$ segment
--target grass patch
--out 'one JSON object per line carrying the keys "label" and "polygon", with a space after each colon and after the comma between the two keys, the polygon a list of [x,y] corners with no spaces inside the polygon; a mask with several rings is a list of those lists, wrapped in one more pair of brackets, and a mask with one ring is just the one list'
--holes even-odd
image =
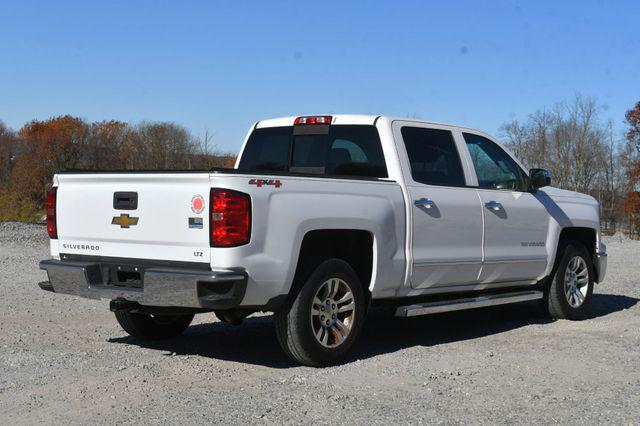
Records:
{"label": "grass patch", "polygon": [[45,212],[31,200],[16,193],[8,189],[0,189],[0,221],[9,221],[32,222],[40,221]]}

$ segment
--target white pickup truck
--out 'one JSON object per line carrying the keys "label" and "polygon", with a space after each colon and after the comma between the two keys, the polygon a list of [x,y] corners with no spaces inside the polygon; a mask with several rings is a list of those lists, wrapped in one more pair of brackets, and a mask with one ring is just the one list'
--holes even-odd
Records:
{"label": "white pickup truck", "polygon": [[318,366],[339,362],[359,339],[369,305],[393,304],[398,316],[412,316],[539,299],[552,318],[584,318],[596,282],[601,282],[606,272],[606,246],[600,241],[598,203],[590,196],[550,187],[550,175],[545,169],[524,170],[519,161],[487,134],[470,128],[385,116],[334,115],[279,118],[256,122],[249,131],[234,169],[203,171],[67,171],[56,174],[47,201],[47,217],[52,259],[39,263],[49,276],[39,287],[53,292],[111,301],[111,308],[124,331],[140,339],[170,338],[184,332],[196,313],[213,311],[223,321],[237,323],[255,311],[273,311],[277,336],[285,353],[299,363]]}

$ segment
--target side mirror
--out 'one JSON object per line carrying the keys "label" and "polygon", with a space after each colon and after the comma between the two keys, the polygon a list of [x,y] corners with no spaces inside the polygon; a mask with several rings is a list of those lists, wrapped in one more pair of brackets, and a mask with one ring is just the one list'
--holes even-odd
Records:
{"label": "side mirror", "polygon": [[535,190],[542,187],[549,186],[551,183],[551,172],[545,169],[535,168],[530,170],[529,176],[530,186],[530,190]]}

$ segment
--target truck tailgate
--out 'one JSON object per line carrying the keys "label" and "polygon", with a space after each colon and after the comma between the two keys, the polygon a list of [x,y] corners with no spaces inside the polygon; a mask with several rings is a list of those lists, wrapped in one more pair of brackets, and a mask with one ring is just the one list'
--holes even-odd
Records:
{"label": "truck tailgate", "polygon": [[60,254],[100,256],[108,257],[210,263],[208,210],[210,183],[209,172],[151,173],[58,173],[57,208],[58,246]]}

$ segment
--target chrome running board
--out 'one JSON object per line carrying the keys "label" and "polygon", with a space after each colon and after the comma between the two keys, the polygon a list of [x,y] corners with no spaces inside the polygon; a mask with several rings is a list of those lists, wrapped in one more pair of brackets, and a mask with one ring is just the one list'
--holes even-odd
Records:
{"label": "chrome running board", "polygon": [[408,317],[463,310],[528,301],[542,299],[543,295],[543,291],[521,291],[508,293],[483,295],[476,297],[424,303],[405,306],[401,306],[396,309],[395,315],[399,317]]}

